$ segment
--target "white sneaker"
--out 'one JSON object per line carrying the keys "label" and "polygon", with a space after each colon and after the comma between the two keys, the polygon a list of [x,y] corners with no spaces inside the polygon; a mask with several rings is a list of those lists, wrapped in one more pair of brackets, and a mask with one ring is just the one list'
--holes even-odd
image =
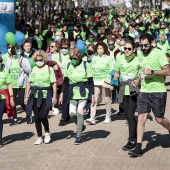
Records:
{"label": "white sneaker", "polygon": [[92,125],[95,125],[96,123],[94,118],[88,118],[90,119],[86,119],[86,122]]}
{"label": "white sneaker", "polygon": [[111,118],[110,117],[106,117],[108,118],[104,118],[106,119],[102,122],[105,123],[110,123],[111,122]]}
{"label": "white sneaker", "polygon": [[52,111],[53,109],[53,115],[58,115],[59,113],[59,109],[58,108],[54,108],[53,106]]}
{"label": "white sneaker", "polygon": [[37,145],[39,145],[43,143],[43,139],[42,138],[38,138],[34,144]]}
{"label": "white sneaker", "polygon": [[50,133],[45,133],[44,142],[46,144],[50,143],[51,139],[51,137]]}

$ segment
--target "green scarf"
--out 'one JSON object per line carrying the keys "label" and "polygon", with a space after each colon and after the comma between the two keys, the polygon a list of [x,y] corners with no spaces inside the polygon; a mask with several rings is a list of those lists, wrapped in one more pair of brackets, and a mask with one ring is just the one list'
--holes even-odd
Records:
{"label": "green scarf", "polygon": [[133,60],[136,56],[136,54],[134,53],[130,56],[125,56],[125,58],[128,63]]}

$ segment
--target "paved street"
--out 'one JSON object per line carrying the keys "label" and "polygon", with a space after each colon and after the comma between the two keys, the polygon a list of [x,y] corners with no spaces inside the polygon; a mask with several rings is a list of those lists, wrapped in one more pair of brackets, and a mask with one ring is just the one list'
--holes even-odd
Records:
{"label": "paved street", "polygon": [[[146,130],[144,137],[143,147],[144,151],[144,156],[140,158],[130,158],[127,152],[121,150],[121,147],[127,143],[128,129],[125,125],[125,119],[124,115],[117,115],[118,107],[117,105],[113,105],[112,123],[108,124],[103,124],[105,111],[103,105],[98,106],[97,125],[88,125],[83,135],[84,143],[78,146],[74,145],[75,138],[74,140],[75,125],[71,122],[67,125],[63,127],[59,127],[58,125],[61,115],[54,116],[50,112],[49,118],[50,126],[50,130],[52,134],[52,143],[48,144],[43,144],[39,146],[35,146],[34,143],[37,138],[34,124],[28,125],[25,122],[25,113],[22,112],[18,115],[21,121],[18,127],[10,127],[6,115],[4,115],[4,131],[3,135],[4,137],[5,147],[0,149],[0,170],[5,170],[10,169],[14,170],[18,169],[29,170],[33,169],[46,170],[64,169],[73,170],[81,169],[96,170],[100,169],[107,170],[136,170],[170,170],[170,138],[167,131],[153,120],[152,119],[153,114],[147,119]],[[167,101],[166,116],[170,121],[170,83],[167,83],[167,89],[169,89]],[[166,81],[170,82],[170,76]]]}

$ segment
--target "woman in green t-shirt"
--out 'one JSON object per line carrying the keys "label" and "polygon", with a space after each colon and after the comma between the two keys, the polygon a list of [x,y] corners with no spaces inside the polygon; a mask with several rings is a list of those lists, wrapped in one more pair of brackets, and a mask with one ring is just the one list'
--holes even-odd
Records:
{"label": "woman in green t-shirt", "polygon": [[[111,92],[109,88],[103,88],[103,79],[108,78],[106,79],[110,79],[110,73],[113,69],[113,62],[112,57],[111,57],[107,55],[108,49],[107,45],[103,42],[99,42],[96,44],[97,54],[98,55],[93,56],[91,63],[92,70],[93,74],[95,93],[95,100],[96,102],[94,107],[91,107],[91,111],[90,118],[85,120],[87,121],[86,122],[90,124],[96,124],[95,119],[97,104],[101,102],[102,101],[102,97],[104,97],[106,106],[106,116],[104,122],[105,123],[110,123],[111,121],[111,107],[112,102],[111,97]],[[102,94],[103,92],[103,96]]]}
{"label": "woman in green t-shirt", "polygon": [[[9,73],[2,67],[2,63],[3,61],[1,57],[0,58],[0,148],[3,147],[2,137],[3,123],[2,119],[3,115],[3,114],[7,108],[8,107],[10,106],[7,106],[7,101],[6,101],[7,99],[5,95],[5,92],[8,96],[8,101],[9,99],[8,103],[10,100],[10,104],[13,108],[14,107],[13,92],[11,84],[11,81]],[[8,92],[7,90],[8,88]]]}
{"label": "woman in green t-shirt", "polygon": [[75,144],[81,144],[82,142],[81,134],[84,129],[85,129],[84,122],[84,116],[83,118],[84,113],[84,109],[88,102],[88,100],[91,100],[92,106],[94,105],[94,86],[90,64],[85,61],[82,60],[82,56],[80,50],[76,48],[72,50],[71,50],[69,54],[71,62],[69,63],[68,64],[67,68],[64,73],[64,82],[62,88],[62,92],[60,96],[59,102],[61,105],[64,101],[63,100],[63,94],[67,88],[68,86],[69,88],[69,92],[68,96],[70,105],[69,106],[69,111],[70,117],[77,126],[77,128],[76,139]]}
{"label": "woman in green t-shirt", "polygon": [[[25,111],[24,97],[25,93],[25,88],[27,84],[28,80],[28,76],[31,71],[31,68],[30,63],[27,57],[22,55],[19,55],[18,52],[19,49],[16,49],[16,46],[12,46],[10,55],[7,59],[5,66],[5,69],[8,70],[11,77],[11,82],[13,90],[14,96],[14,101],[16,104],[17,105],[21,105],[22,109]],[[17,111],[15,105],[14,110],[15,114],[14,114],[12,119],[11,120],[10,126],[17,126],[18,124]]]}
{"label": "woman in green t-shirt", "polygon": [[51,140],[49,128],[49,123],[47,117],[47,116],[52,105],[56,104],[56,80],[55,75],[53,69],[52,69],[45,64],[47,60],[47,57],[45,52],[41,50],[37,50],[34,54],[32,58],[35,62],[37,66],[34,67],[30,75],[29,76],[28,82],[26,90],[25,100],[26,108],[26,112],[28,116],[31,116],[33,110],[35,117],[35,124],[38,136],[38,138],[34,144],[39,145],[43,143],[42,134],[42,125],[40,124],[43,124],[45,130],[45,134],[44,143],[49,143]]}
{"label": "woman in green t-shirt", "polygon": [[[135,44],[136,43],[132,40],[128,40],[130,41],[127,41],[124,47],[125,52],[119,55],[119,57],[117,57],[116,62],[114,68],[116,71],[114,75],[114,79],[116,80],[120,76],[120,81],[121,81],[119,90],[118,99],[118,103],[122,103],[123,101],[123,107],[125,114],[127,120],[129,124],[129,134],[128,143],[124,146],[121,148],[126,151],[133,149],[135,146],[134,139],[136,139],[137,131],[137,123],[135,118],[136,104],[137,96],[136,98],[138,88],[136,88],[132,89],[131,82],[138,77],[140,68],[138,56],[137,58],[137,52]],[[132,93],[133,91],[133,95]]]}

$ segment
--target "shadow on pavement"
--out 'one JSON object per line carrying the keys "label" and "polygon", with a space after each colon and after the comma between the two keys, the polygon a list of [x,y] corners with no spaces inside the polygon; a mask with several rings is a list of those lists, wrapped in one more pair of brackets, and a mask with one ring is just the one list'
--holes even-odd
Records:
{"label": "shadow on pavement", "polygon": [[4,144],[5,145],[18,141],[22,141],[23,139],[23,141],[29,139],[33,136],[34,136],[34,133],[32,132],[24,132],[22,133],[21,133],[9,135],[3,138]]}
{"label": "shadow on pavement", "polygon": [[69,130],[67,131],[62,131],[54,133],[51,133],[52,139],[51,143],[52,142],[56,142],[54,141],[65,139],[69,139],[72,135],[74,132],[75,131]]}
{"label": "shadow on pavement", "polygon": [[144,154],[145,153],[155,148],[155,147],[159,147],[160,146],[164,148],[170,148],[170,136],[169,134],[165,134],[161,135],[162,134],[157,133],[154,131],[147,131],[149,132],[145,132],[144,137],[143,141],[144,139],[144,141],[148,141],[147,146],[146,144],[146,148],[143,149]]}
{"label": "shadow on pavement", "polygon": [[109,131],[101,130],[96,130],[94,131],[90,131],[83,133],[82,137],[83,137],[84,142],[89,141],[93,139],[106,138],[107,138],[108,135],[109,137],[110,132]]}

